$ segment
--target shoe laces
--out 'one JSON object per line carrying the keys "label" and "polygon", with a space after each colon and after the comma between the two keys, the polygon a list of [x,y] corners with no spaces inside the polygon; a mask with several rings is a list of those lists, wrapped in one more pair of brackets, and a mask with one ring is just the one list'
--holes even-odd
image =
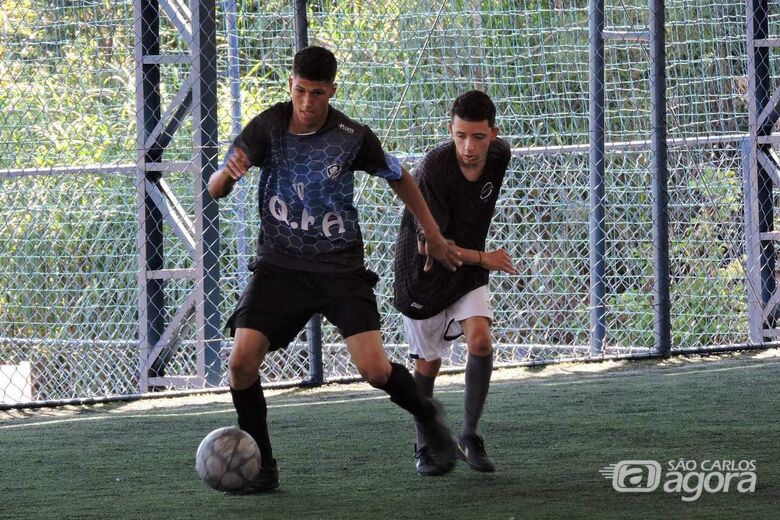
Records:
{"label": "shoe laces", "polygon": [[482,457],[486,455],[486,451],[484,447],[484,441],[482,437],[478,435],[473,436],[469,439],[472,439],[477,449],[477,454]]}
{"label": "shoe laces", "polygon": [[431,455],[429,446],[425,445],[415,451],[415,458],[423,464],[433,464],[433,458]]}

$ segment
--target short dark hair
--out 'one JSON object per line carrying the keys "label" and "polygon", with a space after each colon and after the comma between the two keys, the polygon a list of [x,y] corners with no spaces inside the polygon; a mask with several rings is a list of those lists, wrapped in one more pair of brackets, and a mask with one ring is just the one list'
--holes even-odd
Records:
{"label": "short dark hair", "polygon": [[456,116],[464,120],[472,122],[477,122],[487,120],[491,128],[495,127],[496,112],[496,108],[490,97],[484,92],[477,90],[471,90],[457,97],[453,103],[450,112],[451,119]]}
{"label": "short dark hair", "polygon": [[336,79],[337,63],[335,56],[330,50],[317,46],[309,46],[297,52],[294,57],[292,73],[296,76],[312,81],[323,81],[332,82]]}

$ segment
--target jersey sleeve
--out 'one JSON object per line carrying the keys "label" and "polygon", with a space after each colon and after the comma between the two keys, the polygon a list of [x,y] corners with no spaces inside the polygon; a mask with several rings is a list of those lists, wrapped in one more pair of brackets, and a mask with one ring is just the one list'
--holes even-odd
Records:
{"label": "jersey sleeve", "polygon": [[[415,177],[417,180],[419,188],[427,204],[434,219],[442,232],[444,233],[449,223],[450,217],[450,213],[448,209],[446,191],[447,187],[441,172],[443,165],[431,154],[427,154],[415,169]],[[418,239],[422,239],[423,235],[418,223],[416,223]]]}
{"label": "jersey sleeve", "polygon": [[390,180],[399,180],[402,175],[402,170],[400,162],[397,158],[389,154],[385,153],[378,138],[370,128],[366,127],[365,136],[356,156],[352,166],[352,170],[358,170]]}
{"label": "jersey sleeve", "polygon": [[229,157],[235,148],[240,148],[249,158],[253,166],[260,166],[264,161],[270,147],[271,137],[271,122],[266,111],[253,118],[242,130],[240,134],[235,138],[226,157]]}
{"label": "jersey sleeve", "polygon": [[508,143],[502,139],[496,139],[491,145],[488,153],[492,155],[496,163],[501,169],[506,170],[511,160],[511,149]]}

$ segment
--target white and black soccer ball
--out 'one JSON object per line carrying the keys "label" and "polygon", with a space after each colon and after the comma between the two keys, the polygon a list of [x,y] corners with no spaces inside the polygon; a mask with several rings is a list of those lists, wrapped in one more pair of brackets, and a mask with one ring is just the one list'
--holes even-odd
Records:
{"label": "white and black soccer ball", "polygon": [[233,492],[245,489],[253,478],[257,475],[261,465],[261,457],[259,449],[253,438],[247,433],[236,427],[224,427],[213,431],[206,436],[199,445],[196,455],[196,472],[207,485],[215,490]]}

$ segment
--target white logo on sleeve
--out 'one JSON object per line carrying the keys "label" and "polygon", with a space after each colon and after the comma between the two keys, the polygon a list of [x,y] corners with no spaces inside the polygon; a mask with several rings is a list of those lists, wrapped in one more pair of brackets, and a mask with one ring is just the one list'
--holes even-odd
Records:
{"label": "white logo on sleeve", "polygon": [[349,127],[343,123],[339,123],[338,128],[343,131],[349,134],[354,134],[354,129]]}

